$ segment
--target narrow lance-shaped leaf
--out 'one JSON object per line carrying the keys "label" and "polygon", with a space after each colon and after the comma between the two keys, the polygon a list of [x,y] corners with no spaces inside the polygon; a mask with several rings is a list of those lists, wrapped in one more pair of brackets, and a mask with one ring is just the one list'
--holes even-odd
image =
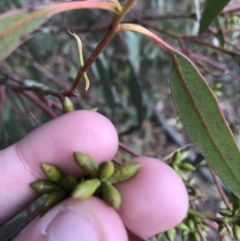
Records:
{"label": "narrow lance-shaped leaf", "polygon": [[[78,47],[79,57],[80,66],[83,67],[84,65],[83,55],[82,48],[82,42],[79,36],[74,33],[72,33],[69,31],[70,34],[75,37],[75,38],[77,42]],[[85,88],[86,92],[88,90],[90,86],[90,82],[86,73],[83,73],[83,76],[85,80]]]}
{"label": "narrow lance-shaped leaf", "polygon": [[225,42],[224,36],[222,31],[220,22],[218,16],[214,21],[216,29],[217,29],[217,34],[216,36],[219,42],[222,47],[224,46]]}
{"label": "narrow lance-shaped leaf", "polygon": [[100,55],[98,59],[95,62],[97,68],[99,73],[99,77],[102,85],[104,95],[108,105],[111,110],[111,117],[112,119],[115,114],[115,103],[114,96],[112,90],[112,83],[110,79],[109,70],[105,59],[103,55]]}
{"label": "narrow lance-shaped leaf", "polygon": [[130,68],[130,72],[128,78],[128,88],[130,93],[130,97],[134,105],[135,105],[137,118],[137,124],[135,124],[121,134],[121,135],[128,134],[132,133],[133,131],[137,130],[141,127],[143,119],[142,97],[142,91],[140,86],[140,82],[138,78],[130,61],[129,59],[128,61],[128,67]]}
{"label": "narrow lance-shaped leaf", "polygon": [[38,7],[36,8],[32,7],[26,8],[19,10],[9,11],[1,15],[0,16],[0,62],[10,55],[18,46],[24,42],[33,31],[37,29],[43,24],[51,17],[55,14],[66,11],[77,9],[83,9],[96,8],[116,12],[115,5],[114,3],[106,2],[102,2],[79,1],[75,2],[59,3],[43,7]]}
{"label": "narrow lance-shaped leaf", "polygon": [[168,52],[173,62],[173,66],[171,76],[171,85],[172,95],[182,123],[189,135],[195,145],[204,157],[208,163],[237,197],[240,198],[240,190],[239,186],[240,182],[240,177],[239,173],[240,167],[240,152],[234,137],[220,109],[216,98],[201,74],[186,56],[175,50],[152,32],[138,25],[132,24],[123,24],[119,27],[119,31],[131,31],[138,32],[145,35],[159,44]]}
{"label": "narrow lance-shaped leaf", "polygon": [[203,12],[201,17],[199,30],[199,34],[201,34],[205,32],[213,21],[223,9],[230,1],[231,0],[206,0]]}
{"label": "narrow lance-shaped leaf", "polygon": [[181,121],[193,142],[209,164],[216,172],[229,188],[240,198],[240,177],[239,173],[240,167],[240,152],[233,135],[225,120],[225,119],[220,109],[216,98],[207,83],[196,68],[186,56],[172,49],[170,54],[173,61],[173,65],[171,75],[171,85],[172,95]]}

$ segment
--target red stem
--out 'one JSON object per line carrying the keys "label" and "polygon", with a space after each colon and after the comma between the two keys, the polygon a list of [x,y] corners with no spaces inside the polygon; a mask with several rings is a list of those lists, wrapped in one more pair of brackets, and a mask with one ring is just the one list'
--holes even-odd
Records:
{"label": "red stem", "polygon": [[43,110],[47,115],[48,113],[48,116],[54,119],[55,118],[57,118],[57,115],[46,105],[36,97],[36,96],[29,92],[25,91],[21,93],[30,100],[37,106]]}

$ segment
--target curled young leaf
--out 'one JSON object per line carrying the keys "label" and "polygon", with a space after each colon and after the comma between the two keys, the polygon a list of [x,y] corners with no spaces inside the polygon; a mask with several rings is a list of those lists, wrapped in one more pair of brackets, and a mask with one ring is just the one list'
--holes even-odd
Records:
{"label": "curled young leaf", "polygon": [[[77,42],[79,55],[80,65],[82,68],[84,65],[83,55],[82,48],[82,42],[79,36],[74,33],[72,33],[69,31],[70,34],[75,37],[75,38]],[[86,73],[83,73],[83,76],[85,80],[85,88],[86,92],[88,90],[90,86],[90,82]]]}

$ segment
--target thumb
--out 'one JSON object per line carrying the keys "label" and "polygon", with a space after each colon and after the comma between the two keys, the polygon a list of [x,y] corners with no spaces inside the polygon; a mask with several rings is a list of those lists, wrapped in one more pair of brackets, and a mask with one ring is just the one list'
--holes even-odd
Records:
{"label": "thumb", "polygon": [[117,213],[112,208],[108,206],[100,199],[93,197],[83,201],[69,199],[61,203],[47,213],[41,218],[37,218],[31,223],[15,237],[14,241],[23,241],[28,240],[31,236],[31,240],[40,241],[77,241],[81,240],[88,241],[108,241],[112,240],[117,241],[127,241],[127,235],[123,224]]}

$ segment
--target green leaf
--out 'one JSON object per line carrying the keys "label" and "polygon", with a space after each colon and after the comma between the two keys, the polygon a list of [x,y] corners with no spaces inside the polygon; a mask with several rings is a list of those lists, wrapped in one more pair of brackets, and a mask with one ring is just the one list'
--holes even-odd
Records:
{"label": "green leaf", "polygon": [[95,62],[96,65],[99,73],[99,77],[102,84],[104,96],[110,109],[111,109],[111,119],[112,119],[115,113],[115,103],[113,93],[111,88],[112,84],[110,77],[108,66],[105,59],[103,55],[100,55],[100,56]]}
{"label": "green leaf", "polygon": [[217,30],[218,31],[216,36],[219,41],[220,45],[223,47],[225,43],[224,36],[222,31],[220,22],[218,17],[214,20],[215,26]]}
{"label": "green leaf", "polygon": [[19,10],[9,11],[1,15],[0,16],[0,62],[10,55],[18,46],[28,39],[29,35],[43,24],[52,16],[55,14],[62,12],[76,9],[91,8],[97,8],[106,10],[116,12],[116,10],[113,3],[101,2],[69,2],[65,3],[59,3],[43,7],[34,8],[30,7]]}
{"label": "green leaf", "polygon": [[141,127],[143,119],[143,115],[142,98],[142,92],[139,81],[138,77],[135,72],[131,62],[129,60],[128,62],[128,67],[130,68],[130,72],[128,78],[128,87],[130,94],[131,99],[134,105],[135,105],[137,117],[137,123],[125,131],[120,134],[122,135],[129,134],[136,130],[137,130]]}
{"label": "green leaf", "polygon": [[199,34],[200,34],[204,33],[212,22],[218,15],[223,9],[230,1],[231,0],[206,0],[203,12],[201,17],[199,30]]}
{"label": "green leaf", "polygon": [[205,158],[208,163],[216,172],[226,185],[231,189],[234,194],[240,198],[240,177],[239,173],[240,167],[240,152],[233,135],[225,120],[225,119],[218,105],[217,100],[209,86],[196,68],[190,61],[189,59],[177,51],[172,49],[170,54],[172,58],[173,64],[171,75],[171,85],[172,95],[180,118],[182,123],[196,147]]}

